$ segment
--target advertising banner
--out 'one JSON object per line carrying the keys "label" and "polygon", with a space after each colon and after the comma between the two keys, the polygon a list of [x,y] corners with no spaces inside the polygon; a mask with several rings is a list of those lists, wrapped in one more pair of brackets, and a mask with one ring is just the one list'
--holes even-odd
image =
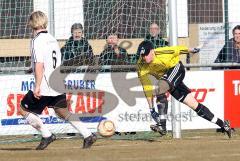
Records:
{"label": "advertising banner", "polygon": [[234,71],[225,71],[224,74],[224,89],[225,99],[224,103],[225,109],[224,108],[225,119],[226,119],[230,120],[231,124],[231,126],[236,128],[237,126],[239,129],[240,125],[240,71],[236,70],[232,70]]}
{"label": "advertising banner", "polygon": [[[64,79],[55,79],[55,84],[53,88],[67,93],[68,107],[69,111],[79,114],[80,120],[84,122],[89,129],[95,132],[99,121],[106,119],[111,119],[115,124],[118,132],[139,131],[150,131],[149,125],[154,124],[154,122],[149,112],[148,105],[146,100],[136,73],[102,73],[100,74],[71,74],[64,76]],[[31,75],[9,75],[7,76],[1,76],[0,82],[0,87],[1,91],[0,96],[0,115],[1,119],[0,130],[0,135],[31,134],[38,132],[27,124],[26,120],[20,116],[19,112],[20,102],[24,95],[29,90],[34,88],[34,77]],[[223,99],[223,90],[223,71],[216,71],[212,72],[206,71],[199,72],[195,71],[193,72],[187,72],[186,77],[184,81],[192,91],[192,93],[197,100],[205,105],[219,117],[223,119]],[[171,105],[169,105],[169,112],[167,117],[168,123],[167,122],[168,129],[171,129],[171,121],[182,121],[182,129],[216,128],[216,125],[208,122],[199,117],[194,111],[182,104],[181,107],[181,113],[174,117],[171,113]],[[70,124],[56,117],[56,116],[52,108],[46,108],[40,117],[53,133],[59,133],[76,132],[76,130],[71,127]]]}

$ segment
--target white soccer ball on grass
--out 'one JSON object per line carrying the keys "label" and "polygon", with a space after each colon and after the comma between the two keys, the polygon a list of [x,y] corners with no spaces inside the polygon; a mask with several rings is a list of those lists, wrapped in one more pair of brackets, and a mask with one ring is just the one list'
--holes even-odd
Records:
{"label": "white soccer ball on grass", "polygon": [[115,126],[114,123],[110,120],[101,120],[103,121],[99,122],[97,129],[99,134],[104,137],[108,137],[112,136],[115,132],[116,128],[115,130]]}

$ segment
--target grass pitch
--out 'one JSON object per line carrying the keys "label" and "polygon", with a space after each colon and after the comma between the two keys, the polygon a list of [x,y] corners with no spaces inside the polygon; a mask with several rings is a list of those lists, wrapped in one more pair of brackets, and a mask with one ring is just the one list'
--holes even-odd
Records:
{"label": "grass pitch", "polygon": [[52,143],[46,150],[40,151],[36,151],[35,148],[38,144],[39,139],[35,139],[25,142],[18,141],[9,143],[3,142],[0,145],[0,160],[7,161],[82,161],[155,161],[222,161],[240,161],[240,134],[239,130],[236,131],[232,139],[228,139],[227,135],[220,133],[216,133],[215,130],[194,130],[190,131],[182,131],[182,139],[172,139],[170,134],[163,137],[159,137],[159,134],[150,132],[137,133],[136,135],[127,135],[115,136],[111,138],[99,138],[95,144],[93,145],[91,149],[82,149],[82,139],[79,137],[75,137],[71,139],[59,139]]}

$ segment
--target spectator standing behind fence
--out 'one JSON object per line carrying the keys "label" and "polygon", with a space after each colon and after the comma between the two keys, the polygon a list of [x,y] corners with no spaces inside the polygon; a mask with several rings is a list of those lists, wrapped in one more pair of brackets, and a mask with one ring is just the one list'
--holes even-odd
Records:
{"label": "spectator standing behind fence", "polygon": [[167,46],[168,46],[168,41],[165,41],[160,35],[160,31],[161,31],[158,25],[159,24],[153,23],[150,25],[149,32],[149,33],[145,38],[145,40],[151,41],[154,46],[154,48],[162,47]]}
{"label": "spectator standing behind fence", "polygon": [[[160,30],[161,32],[160,26],[159,28],[158,24],[154,23],[152,23],[149,28],[149,33],[145,38],[145,40],[152,42],[152,43],[154,47],[154,49],[158,48],[159,47],[164,47],[169,45],[168,41],[164,40],[160,35]],[[135,61],[137,62],[137,60],[138,60],[140,56],[137,52]]]}
{"label": "spectator standing behind fence", "polygon": [[[240,25],[238,25],[234,27],[232,31],[233,37],[234,38],[229,39],[229,40],[223,47],[219,53],[214,63],[240,63]],[[212,69],[239,69],[240,67],[215,67]]]}
{"label": "spectator standing behind fence", "polygon": [[105,48],[100,55],[99,61],[99,65],[119,65],[124,64],[128,62],[128,54],[126,50],[118,45],[119,40],[117,34],[110,34],[107,38],[106,43],[107,41],[107,44]]}
{"label": "spectator standing behind fence", "polygon": [[[87,39],[83,37],[83,28],[82,24],[78,23],[74,23],[71,28],[71,32],[72,36],[68,39],[66,43],[61,49],[62,56],[63,62],[69,60],[76,58],[74,59],[79,59],[78,55],[79,56],[84,56],[88,59],[89,58],[90,60],[93,56],[93,53],[91,45],[88,43]],[[83,60],[78,60],[81,61]]]}

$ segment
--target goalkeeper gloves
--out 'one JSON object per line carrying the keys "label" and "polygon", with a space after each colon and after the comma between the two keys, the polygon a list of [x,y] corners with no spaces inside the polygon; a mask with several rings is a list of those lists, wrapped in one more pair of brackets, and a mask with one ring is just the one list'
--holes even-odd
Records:
{"label": "goalkeeper gloves", "polygon": [[157,124],[160,124],[160,120],[159,115],[155,110],[154,108],[150,108],[150,112],[152,117]]}

